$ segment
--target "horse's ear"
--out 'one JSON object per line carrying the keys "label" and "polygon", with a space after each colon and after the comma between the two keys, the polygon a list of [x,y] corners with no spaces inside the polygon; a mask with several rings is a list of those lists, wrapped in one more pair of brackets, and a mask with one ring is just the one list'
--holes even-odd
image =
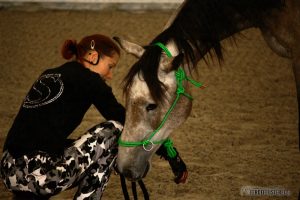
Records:
{"label": "horse's ear", "polygon": [[113,38],[119,45],[124,51],[135,56],[135,57],[140,58],[143,54],[145,50],[143,47],[131,42],[125,40],[118,37],[113,37]]}

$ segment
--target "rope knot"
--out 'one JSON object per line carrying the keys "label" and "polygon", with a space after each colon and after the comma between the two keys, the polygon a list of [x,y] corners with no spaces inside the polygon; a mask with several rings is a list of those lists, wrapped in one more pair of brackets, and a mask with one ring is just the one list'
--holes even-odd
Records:
{"label": "rope knot", "polygon": [[184,70],[180,67],[179,69],[178,67],[178,69],[175,73],[176,80],[180,82],[181,82],[186,79],[186,75]]}
{"label": "rope knot", "polygon": [[164,143],[163,145],[166,147],[168,156],[171,158],[174,158],[177,154],[176,150],[174,149],[172,140],[168,138]]}
{"label": "rope knot", "polygon": [[185,88],[183,86],[182,82],[187,79],[186,76],[185,71],[180,67],[175,73],[175,75],[177,83],[177,89],[176,93],[179,94],[184,94],[185,92]]}
{"label": "rope knot", "polygon": [[185,93],[185,89],[182,87],[178,87],[176,93],[179,94],[184,94]]}
{"label": "rope knot", "polygon": [[142,141],[142,145],[145,151],[151,151],[153,149],[154,145],[154,143],[148,139],[149,140],[146,140]]}
{"label": "rope knot", "polygon": [[146,146],[150,144],[150,140],[144,140],[143,142],[142,140],[142,145],[145,145]]}

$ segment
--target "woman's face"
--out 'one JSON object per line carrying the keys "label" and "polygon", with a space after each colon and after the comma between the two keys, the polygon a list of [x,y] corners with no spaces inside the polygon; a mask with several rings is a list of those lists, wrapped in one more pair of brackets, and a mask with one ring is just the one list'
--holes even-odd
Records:
{"label": "woman's face", "polygon": [[[89,69],[94,72],[99,74],[104,80],[108,80],[112,79],[113,75],[113,70],[117,64],[119,60],[120,56],[116,53],[115,53],[111,56],[113,57],[106,56],[102,54],[100,57],[99,63],[97,65],[93,65],[89,66]],[[97,57],[98,59],[98,56]]]}

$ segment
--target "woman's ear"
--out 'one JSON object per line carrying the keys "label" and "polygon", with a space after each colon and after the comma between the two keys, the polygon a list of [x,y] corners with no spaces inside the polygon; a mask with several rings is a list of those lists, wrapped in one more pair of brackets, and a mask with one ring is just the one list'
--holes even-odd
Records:
{"label": "woman's ear", "polygon": [[88,60],[91,64],[95,64],[98,63],[98,59],[100,59],[100,56],[98,52],[96,51],[92,51],[89,53]]}

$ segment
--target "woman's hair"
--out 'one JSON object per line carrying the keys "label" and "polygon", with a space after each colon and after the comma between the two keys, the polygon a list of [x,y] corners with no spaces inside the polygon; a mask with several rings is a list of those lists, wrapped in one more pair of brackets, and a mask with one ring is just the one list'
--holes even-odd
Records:
{"label": "woman's hair", "polygon": [[112,57],[114,53],[116,53],[120,56],[120,49],[114,41],[110,38],[106,36],[99,34],[95,34],[93,35],[87,36],[82,39],[78,44],[75,40],[66,40],[63,45],[62,48],[61,52],[63,57],[64,58],[68,60],[72,58],[74,56],[76,56],[76,60],[77,59],[81,60],[90,50],[95,50],[99,53],[100,57],[103,53],[106,56]]}

